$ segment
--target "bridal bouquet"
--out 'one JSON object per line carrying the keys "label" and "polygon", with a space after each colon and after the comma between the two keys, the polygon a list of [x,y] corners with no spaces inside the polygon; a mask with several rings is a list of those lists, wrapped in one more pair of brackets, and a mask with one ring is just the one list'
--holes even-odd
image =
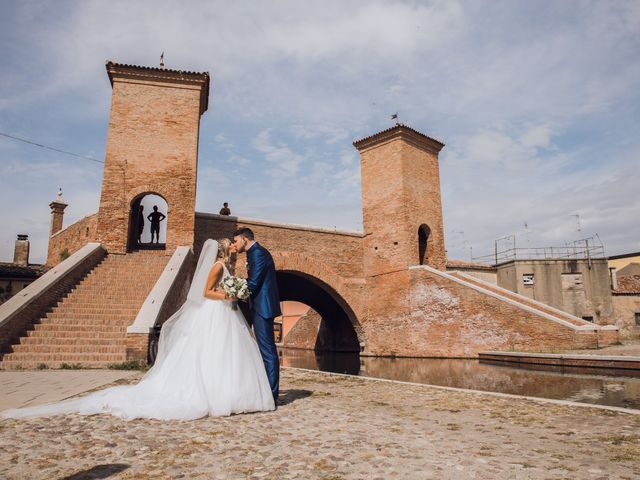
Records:
{"label": "bridal bouquet", "polygon": [[[230,276],[223,280],[220,286],[225,293],[230,297],[237,298],[241,300],[245,300],[249,298],[250,292],[246,280],[238,277]],[[238,310],[237,302],[234,301],[232,304],[232,310]]]}

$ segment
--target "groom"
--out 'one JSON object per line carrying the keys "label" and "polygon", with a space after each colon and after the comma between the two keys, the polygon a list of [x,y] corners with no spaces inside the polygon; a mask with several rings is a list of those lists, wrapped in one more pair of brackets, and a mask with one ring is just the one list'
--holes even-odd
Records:
{"label": "groom", "polygon": [[274,262],[269,251],[257,243],[254,239],[254,234],[251,229],[243,227],[234,232],[234,242],[235,250],[240,253],[246,252],[248,276],[247,283],[251,293],[249,302],[251,311],[252,321],[256,339],[261,353],[274,399],[277,405],[279,390],[279,360],[274,338],[274,317],[281,315],[280,302],[276,278],[276,274]]}

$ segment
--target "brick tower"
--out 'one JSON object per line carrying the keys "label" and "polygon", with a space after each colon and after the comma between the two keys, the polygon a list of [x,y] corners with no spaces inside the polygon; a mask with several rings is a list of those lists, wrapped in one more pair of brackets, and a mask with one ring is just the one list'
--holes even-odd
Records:
{"label": "brick tower", "polygon": [[135,206],[145,194],[157,194],[167,202],[166,250],[169,255],[179,245],[192,246],[194,241],[196,178],[200,117],[208,108],[209,74],[136,66],[107,62],[106,67],[113,90],[103,179],[97,225],[97,238],[110,253],[126,253],[132,237],[131,220]]}
{"label": "brick tower", "polygon": [[[438,155],[444,144],[401,124],[355,142],[354,146],[359,150],[361,159],[362,200],[364,234],[363,247],[363,265],[366,284],[366,322],[372,331],[383,331],[392,318],[396,327],[401,330],[403,322],[410,321],[410,266],[425,264],[444,271],[446,263],[440,191]],[[384,339],[383,344],[389,346],[393,344]]]}
{"label": "brick tower", "polygon": [[444,144],[402,124],[398,125],[353,143],[361,154],[363,224],[365,236],[364,247],[365,276],[374,276],[397,271],[413,265],[426,264],[443,271],[446,265],[440,187],[438,155]]}

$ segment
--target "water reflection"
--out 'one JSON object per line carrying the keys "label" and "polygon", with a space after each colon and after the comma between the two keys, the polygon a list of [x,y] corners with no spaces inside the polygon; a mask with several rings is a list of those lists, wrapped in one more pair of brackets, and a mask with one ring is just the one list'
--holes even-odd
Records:
{"label": "water reflection", "polygon": [[286,366],[419,383],[547,398],[558,399],[613,406],[640,409],[640,378],[569,373],[565,371],[542,371],[523,369],[505,365],[481,363],[477,360],[361,357],[357,354],[343,353],[319,353],[309,350],[283,349],[280,352],[282,365]]}

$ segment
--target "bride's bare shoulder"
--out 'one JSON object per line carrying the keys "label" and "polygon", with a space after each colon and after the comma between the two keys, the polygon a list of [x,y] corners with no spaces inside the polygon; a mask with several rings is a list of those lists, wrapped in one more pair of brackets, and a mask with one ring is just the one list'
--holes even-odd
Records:
{"label": "bride's bare shoulder", "polygon": [[210,276],[223,272],[223,266],[221,262],[215,262],[211,268],[209,273],[209,277]]}

